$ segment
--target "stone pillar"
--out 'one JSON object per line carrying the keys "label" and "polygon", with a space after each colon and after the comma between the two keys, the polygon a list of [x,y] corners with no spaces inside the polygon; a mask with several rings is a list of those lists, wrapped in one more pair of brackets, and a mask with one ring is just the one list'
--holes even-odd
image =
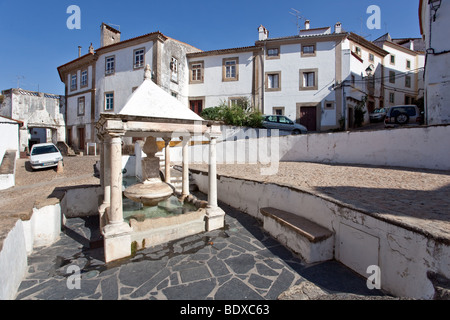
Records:
{"label": "stone pillar", "polygon": [[209,150],[209,165],[208,163],[209,170],[208,177],[209,181],[208,192],[208,205],[206,209],[206,230],[210,231],[222,228],[224,227],[224,222],[225,212],[218,206],[217,189],[217,168],[216,147],[217,139],[220,135],[220,132],[211,132],[208,134],[210,139]]}
{"label": "stone pillar", "polygon": [[123,178],[122,173],[122,143],[121,136],[117,134],[111,136],[110,149],[110,175],[110,179],[111,183],[110,188],[110,192],[111,196],[110,201],[109,224],[116,225],[123,223],[122,192],[122,182]]}
{"label": "stone pillar", "polygon": [[170,145],[171,139],[172,138],[168,137],[163,138],[163,139],[165,143],[165,182],[170,184],[171,176],[171,170],[170,163],[171,165],[170,156]]}
{"label": "stone pillar", "polygon": [[106,135],[101,138],[101,164],[100,171],[101,181],[103,189],[103,201],[99,208],[99,213],[100,229],[103,234],[103,229],[108,222],[108,218],[106,213],[110,206],[111,190],[111,176],[110,172],[111,166],[110,151],[111,147],[110,142],[111,144],[110,135]]}
{"label": "stone pillar", "polygon": [[189,154],[188,149],[189,147],[190,137],[183,137],[182,158],[182,197],[183,199],[189,195],[189,164],[188,166],[189,160]]}
{"label": "stone pillar", "polygon": [[216,150],[217,136],[210,136],[209,153],[209,163],[208,167],[209,171],[208,176],[209,180],[208,195],[208,205],[212,207],[218,207],[217,196],[217,163]]}
{"label": "stone pillar", "polygon": [[110,150],[110,171],[105,165],[105,172],[110,172],[110,204],[106,211],[108,218],[108,224],[103,228],[104,242],[105,262],[108,262],[120,259],[131,255],[131,238],[130,234],[131,230],[130,226],[124,222],[123,216],[122,189],[122,148],[121,143],[123,134],[119,133],[111,133],[110,143],[108,143]]}

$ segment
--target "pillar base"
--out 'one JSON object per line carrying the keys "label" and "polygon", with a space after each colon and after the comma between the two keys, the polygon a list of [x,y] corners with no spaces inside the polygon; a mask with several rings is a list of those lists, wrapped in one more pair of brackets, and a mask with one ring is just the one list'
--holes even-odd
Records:
{"label": "pillar base", "polygon": [[110,224],[106,225],[103,229],[104,241],[104,249],[105,261],[106,263],[131,256],[131,228],[126,222],[118,224]]}
{"label": "pillar base", "polygon": [[213,207],[209,205],[206,209],[206,229],[207,231],[211,231],[223,228],[225,225],[224,221],[225,219],[225,213],[221,208],[217,206]]}

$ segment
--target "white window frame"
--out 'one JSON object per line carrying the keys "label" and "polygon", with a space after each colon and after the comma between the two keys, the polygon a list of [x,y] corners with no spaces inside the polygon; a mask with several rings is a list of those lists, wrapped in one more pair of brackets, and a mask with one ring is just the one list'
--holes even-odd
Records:
{"label": "white window frame", "polygon": [[178,80],[178,59],[172,56],[170,65],[171,75],[171,81],[176,82],[177,84]]}
{"label": "white window frame", "polygon": [[79,97],[77,103],[77,115],[80,116],[84,116],[85,114],[85,97],[83,96],[84,97]]}
{"label": "white window frame", "polygon": [[113,111],[114,109],[114,92],[105,92],[105,101],[104,110],[107,111]]}
{"label": "white window frame", "polygon": [[138,48],[140,49],[135,49],[133,53],[133,68],[135,69],[139,69],[144,67],[145,63],[145,48]]}
{"label": "white window frame", "polygon": [[70,84],[71,91],[73,91],[77,90],[77,73],[73,74],[71,74],[71,86]]}
{"label": "white window frame", "polygon": [[105,75],[111,75],[115,73],[115,56],[110,56],[105,58]]}
{"label": "white window frame", "polygon": [[81,73],[81,81],[80,85],[81,87],[85,87],[88,86],[88,70],[83,70]]}

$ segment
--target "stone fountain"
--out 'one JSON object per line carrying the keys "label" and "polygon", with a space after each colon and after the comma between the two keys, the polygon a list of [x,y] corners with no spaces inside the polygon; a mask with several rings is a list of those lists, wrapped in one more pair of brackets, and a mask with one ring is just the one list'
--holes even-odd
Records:
{"label": "stone fountain", "polygon": [[[151,246],[194,234],[223,228],[225,212],[217,205],[216,141],[220,134],[220,125],[204,120],[179,101],[153,82],[148,64],[145,69],[143,82],[130,97],[119,113],[101,113],[96,128],[101,151],[100,180],[104,190],[103,201],[99,207],[100,228],[104,239],[105,262],[109,262],[131,256],[132,242],[143,247]],[[192,197],[189,193],[189,154],[188,149],[191,138],[196,136],[204,137],[209,140],[209,173],[208,202],[193,201],[198,210],[184,214],[141,221],[130,219],[129,223],[124,220],[123,211],[123,195],[129,199],[142,204],[147,208],[152,208],[173,195],[174,189],[169,185],[170,181],[170,139],[182,136],[182,191],[181,198],[183,202]],[[143,150],[147,155],[142,164],[142,183],[129,187],[123,193],[122,160],[122,143],[125,138],[135,138],[146,139]],[[164,139],[165,145],[165,162],[166,170],[165,183],[160,179],[159,166],[160,159],[155,156],[157,149],[156,138]]]}
{"label": "stone fountain", "polygon": [[142,151],[148,156],[142,160],[142,164],[143,182],[132,186],[128,188],[124,191],[124,195],[129,199],[141,203],[145,206],[152,207],[169,198],[175,192],[169,184],[162,181],[160,177],[160,159],[154,155],[158,150],[155,137],[149,136],[147,138]]}

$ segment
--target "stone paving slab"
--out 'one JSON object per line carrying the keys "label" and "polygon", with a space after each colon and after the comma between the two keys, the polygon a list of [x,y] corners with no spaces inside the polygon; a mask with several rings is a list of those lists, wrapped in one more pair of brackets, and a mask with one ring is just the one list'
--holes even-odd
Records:
{"label": "stone paving slab", "polygon": [[[69,219],[66,231],[59,241],[52,246],[36,250],[29,258],[28,274],[21,284],[16,299],[21,300],[70,300],[74,299],[113,300],[143,299],[150,300],[275,300],[286,290],[307,280],[319,285],[323,290],[332,293],[346,293],[359,294],[364,296],[383,295],[380,291],[369,290],[364,279],[336,261],[331,261],[313,265],[307,265],[290,251],[268,235],[262,228],[258,220],[221,203],[226,213],[226,225],[223,229],[192,236],[140,251],[130,258],[107,264],[103,262],[103,248],[91,249],[88,244],[97,239],[85,239],[96,233],[89,231],[98,228],[97,217]],[[69,290],[67,283],[73,283],[74,273],[68,268],[74,266],[80,267],[80,289]]]}

